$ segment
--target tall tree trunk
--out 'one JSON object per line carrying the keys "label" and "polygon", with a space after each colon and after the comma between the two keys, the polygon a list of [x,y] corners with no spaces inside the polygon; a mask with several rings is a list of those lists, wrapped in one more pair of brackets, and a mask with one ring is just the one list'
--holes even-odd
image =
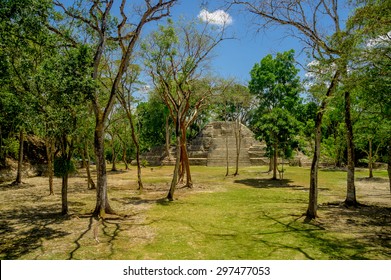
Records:
{"label": "tall tree trunk", "polygon": [[167,193],[167,198],[170,202],[174,200],[174,194],[176,187],[178,183],[178,176],[181,160],[181,135],[180,126],[181,112],[181,108],[180,106],[176,122],[176,132],[175,130],[176,136],[176,144],[177,142],[176,149],[176,158],[174,170],[170,188],[168,194]]}
{"label": "tall tree trunk", "polygon": [[54,173],[54,139],[50,137],[51,138],[47,138],[46,143],[46,151],[48,163],[48,168],[49,186],[49,195],[54,195],[53,183]]}
{"label": "tall tree trunk", "polygon": [[[229,174],[229,153],[228,138],[228,134],[229,126],[226,118],[225,123],[227,132],[226,131],[225,139],[225,143],[226,159],[226,172],[225,176],[228,176]],[[226,113],[225,114],[226,116]]]}
{"label": "tall tree trunk", "polygon": [[184,162],[183,157],[183,153],[182,146],[180,146],[181,150],[181,154],[180,163],[178,174],[178,184],[182,184],[184,180],[185,174]]}
{"label": "tall tree trunk", "polygon": [[88,189],[96,189],[96,187],[91,175],[90,162],[90,158],[88,150],[88,144],[86,140],[84,143],[84,146],[83,153],[86,160],[86,165],[87,181],[87,185]]}
{"label": "tall tree trunk", "polygon": [[116,162],[117,154],[115,150],[115,146],[114,139],[112,139],[112,165],[111,171],[117,171],[116,164]]}
{"label": "tall tree trunk", "polygon": [[68,213],[68,198],[67,194],[68,190],[68,181],[71,163],[72,156],[73,152],[73,140],[69,143],[67,138],[68,138],[66,134],[62,134],[61,145],[61,151],[62,155],[61,155],[63,163],[65,166],[62,176],[62,187],[61,191],[62,209],[62,215],[67,215]]}
{"label": "tall tree trunk", "polygon": [[321,128],[324,111],[326,104],[324,100],[321,106],[321,110],[319,110],[316,116],[315,127],[315,140],[314,153],[311,166],[310,175],[310,184],[309,199],[309,203],[308,208],[306,214],[306,218],[310,220],[317,218],[317,214],[318,202],[317,204],[318,196],[318,168],[320,156],[321,132]]}
{"label": "tall tree trunk", "polygon": [[390,138],[388,146],[388,162],[387,160],[388,166],[387,168],[389,180],[390,194],[391,192],[391,138]]}
{"label": "tall tree trunk", "polygon": [[61,214],[64,215],[68,215],[68,200],[67,196],[68,184],[68,178],[69,176],[67,171],[62,177],[62,188],[61,192],[62,204],[62,210]]}
{"label": "tall tree trunk", "polygon": [[274,163],[274,159],[273,161],[274,156],[272,154],[269,159],[269,166],[268,173],[272,171],[273,169]]}
{"label": "tall tree trunk", "polygon": [[6,163],[6,158],[5,151],[3,147],[3,137],[2,133],[1,124],[0,125],[0,167],[5,167]]}
{"label": "tall tree trunk", "polygon": [[241,146],[241,125],[239,121],[239,119],[238,118],[235,122],[234,127],[236,148],[236,152],[235,171],[234,176],[240,175],[239,174],[239,161]]}
{"label": "tall tree trunk", "polygon": [[347,159],[348,163],[347,176],[347,193],[345,203],[348,206],[356,206],[357,204],[356,196],[355,181],[355,170],[354,153],[353,130],[351,118],[351,114],[350,103],[351,103],[350,96],[350,91],[345,91],[345,121],[347,132]]}
{"label": "tall tree trunk", "polygon": [[187,149],[186,129],[186,127],[185,125],[181,125],[181,138],[182,136],[181,143],[181,156],[183,167],[183,172],[186,173],[186,187],[191,188],[193,187],[193,184],[190,169],[190,164]]}
{"label": "tall tree trunk", "polygon": [[85,158],[84,148],[81,148],[79,151],[81,155],[82,160],[81,161],[81,167],[79,168],[84,169],[85,169],[87,165],[86,156]]}
{"label": "tall tree trunk", "polygon": [[87,165],[86,160],[85,154],[84,152],[84,148],[82,149],[80,149],[81,159],[82,157],[81,164],[81,168],[84,169],[85,169]]}
{"label": "tall tree trunk", "polygon": [[317,113],[315,123],[315,140],[314,153],[310,173],[310,179],[309,202],[308,207],[306,213],[306,220],[311,220],[317,218],[317,212],[318,204],[317,206],[318,192],[318,169],[320,157],[321,131],[322,122],[323,116],[325,112],[329,97],[333,94],[336,87],[338,83],[340,72],[337,70],[335,73],[326,93],[326,96],[323,100]]}
{"label": "tall tree trunk", "polygon": [[20,130],[19,139],[19,150],[18,161],[17,174],[15,182],[18,185],[22,183],[22,172],[23,156],[23,152],[24,134],[24,129],[22,129]]}
{"label": "tall tree trunk", "polygon": [[169,114],[166,118],[165,129],[165,151],[168,161],[171,161],[170,146],[170,139],[171,133],[169,123],[169,116],[170,118]]}
{"label": "tall tree trunk", "polygon": [[274,150],[273,153],[273,175],[272,180],[277,180],[277,173],[278,161],[277,163],[278,157],[278,144],[276,141],[273,146],[274,146],[273,149]]}
{"label": "tall tree trunk", "polygon": [[136,148],[136,159],[137,167],[138,185],[138,189],[141,193],[143,191],[142,174],[141,164],[140,157],[140,147],[133,122],[133,116],[130,110],[125,110],[127,111],[127,115],[130,123],[131,129],[131,136],[134,144]]}
{"label": "tall tree trunk", "polygon": [[125,169],[128,170],[129,170],[129,166],[126,158],[126,148],[125,144],[124,144],[122,156],[122,159],[125,165]]}
{"label": "tall tree trunk", "polygon": [[106,213],[109,214],[113,214],[115,213],[110,206],[107,194],[107,177],[106,164],[104,150],[104,121],[97,118],[96,123],[94,142],[94,146],[97,163],[97,195],[96,206],[94,210],[93,214],[97,216],[104,217]]}
{"label": "tall tree trunk", "polygon": [[369,156],[368,160],[369,174],[369,178],[373,178],[373,154],[372,139],[369,139],[369,153],[368,158]]}

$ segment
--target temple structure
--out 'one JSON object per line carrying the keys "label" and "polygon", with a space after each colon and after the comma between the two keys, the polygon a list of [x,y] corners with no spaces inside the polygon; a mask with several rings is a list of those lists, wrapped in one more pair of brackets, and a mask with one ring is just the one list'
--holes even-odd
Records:
{"label": "temple structure", "polygon": [[[236,155],[236,147],[235,126],[235,122],[210,122],[197,136],[197,137],[188,143],[188,149],[190,165],[217,166],[226,166],[227,146],[228,148],[228,159],[231,166],[235,165]],[[245,126],[241,124],[240,129],[236,129],[236,132],[240,131],[241,144],[239,158],[239,166],[266,165],[270,162],[265,155],[265,149],[266,145],[255,139],[253,132]],[[157,148],[141,156],[141,158],[147,160],[150,165],[173,165],[175,162],[175,146],[170,149],[170,157],[166,156],[163,148]]]}

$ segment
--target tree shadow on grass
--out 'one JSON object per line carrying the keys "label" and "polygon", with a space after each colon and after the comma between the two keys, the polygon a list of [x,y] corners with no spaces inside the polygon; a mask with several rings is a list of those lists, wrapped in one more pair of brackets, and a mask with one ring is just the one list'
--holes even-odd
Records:
{"label": "tree shadow on grass", "polygon": [[306,187],[297,185],[290,185],[293,181],[289,179],[274,180],[272,179],[261,179],[251,178],[249,179],[235,180],[234,183],[246,185],[255,188],[265,189],[276,188],[293,188],[299,190],[309,190]]}
{"label": "tree shadow on grass", "polygon": [[16,209],[14,209],[2,212],[0,216],[0,232],[2,236],[0,243],[0,254],[1,258],[10,260],[14,259],[18,259],[31,252],[41,247],[44,240],[50,240],[63,237],[69,234],[67,231],[53,229],[51,226],[55,224],[60,224],[68,218],[58,213],[58,205],[52,205],[50,206],[28,207],[23,206]]}
{"label": "tree shadow on grass", "polygon": [[[356,259],[360,260],[378,258],[385,259],[390,259],[390,234],[380,230],[382,236],[379,236],[378,230],[373,233],[367,232],[360,237],[356,235],[349,235],[349,231],[352,228],[346,225],[341,233],[337,233],[329,229],[327,225],[317,222],[313,222],[309,224],[303,223],[303,216],[298,216],[289,219],[285,216],[280,216],[268,213],[262,212],[259,217],[259,230],[252,230],[246,231],[245,229],[236,227],[227,227],[222,224],[216,223],[205,223],[202,227],[197,224],[194,224],[191,220],[167,218],[163,220],[173,223],[178,223],[188,228],[199,236],[204,236],[204,239],[211,243],[224,242],[224,246],[233,250],[229,253],[228,257],[233,259],[250,258],[258,257],[253,255],[255,250],[260,252],[259,258],[270,259],[291,258],[292,256],[296,258],[312,260],[317,259],[334,259],[338,260],[347,259],[351,260]],[[387,210],[382,209],[384,217],[377,222],[373,221],[371,214],[369,223],[375,223],[379,227],[386,218]],[[260,225],[265,224],[270,225],[271,222],[274,226],[263,227]],[[203,246],[201,243],[199,248],[195,248],[195,250],[202,250]],[[374,255],[368,254],[372,250]],[[385,223],[382,227],[387,227]]]}
{"label": "tree shadow on grass", "polygon": [[27,183],[23,183],[23,182],[19,184],[11,183],[6,183],[0,184],[0,192],[3,191],[11,191],[27,189],[34,187],[36,186]]}
{"label": "tree shadow on grass", "polygon": [[[309,245],[317,236],[310,236],[315,232],[325,230],[320,226],[315,225],[303,227],[296,227],[293,225],[300,217],[293,220],[288,223],[284,223],[268,214],[262,213],[259,219],[270,221],[278,225],[272,228],[268,227],[262,227],[263,222],[258,223],[255,219],[254,223],[259,225],[258,229],[247,230],[240,227],[227,227],[222,224],[214,222],[205,223],[201,226],[189,219],[185,219],[165,218],[164,221],[172,223],[177,223],[189,229],[198,236],[203,236],[205,241],[209,243],[224,243],[224,248],[233,248],[227,252],[221,251],[216,249],[216,253],[210,252],[212,258],[221,259],[229,258],[230,259],[275,259],[275,253],[278,251],[292,251],[296,252],[300,259],[306,259],[311,260],[315,259],[307,249],[300,246],[302,239],[310,238],[312,240],[307,240]],[[200,243],[199,247],[194,248],[195,251],[199,250],[202,251],[205,247],[204,243]],[[298,241],[291,242],[294,234]],[[290,238],[281,238],[281,236],[290,236]],[[279,254],[279,260],[284,254]],[[291,254],[285,254],[287,256]]]}
{"label": "tree shadow on grass", "polygon": [[[283,188],[290,189],[304,191],[309,191],[309,187],[303,187],[305,186],[291,184],[293,181],[289,179],[282,179],[278,180],[268,179],[261,179],[251,178],[249,179],[235,180],[234,183],[249,186],[254,188],[263,189],[272,189],[276,188],[285,189]],[[329,188],[318,188],[319,191],[329,190]]]}
{"label": "tree shadow on grass", "polygon": [[323,212],[323,218],[320,219],[329,229],[338,232],[343,232],[347,230],[351,233],[354,233],[354,239],[350,242],[365,249],[356,253],[352,258],[365,259],[365,253],[369,253],[371,251],[375,251],[386,259],[391,259],[391,208],[372,205],[365,205],[361,204],[356,207],[347,207],[342,203],[327,203],[319,206],[319,210]]}
{"label": "tree shadow on grass", "polygon": [[111,200],[119,202],[125,205],[132,205],[136,206],[145,204],[148,205],[148,204],[152,205],[158,203],[159,199],[150,199],[138,197],[124,197],[120,198],[114,198]]}
{"label": "tree shadow on grass", "polygon": [[366,177],[362,177],[360,178],[361,177],[357,178],[356,177],[356,181],[362,182],[366,182],[381,183],[385,183],[389,182],[389,180],[385,178],[379,177],[371,177],[373,178]]}
{"label": "tree shadow on grass", "polygon": [[[315,222],[305,225],[305,227],[312,227],[307,229],[303,229],[304,224],[290,223],[284,222],[280,219],[267,214],[263,216],[283,226],[286,230],[286,234],[293,234],[305,241],[304,246],[297,247],[289,245],[281,245],[279,241],[267,242],[269,246],[273,246],[279,248],[295,249],[301,252],[308,258],[315,259],[305,252],[311,247],[321,252],[322,258],[331,259],[368,259],[367,251],[373,250],[376,256],[383,255],[386,259],[389,258],[389,251],[385,253],[386,250],[381,243],[374,243],[373,239],[366,236],[359,238],[355,235],[350,236],[346,235],[352,229],[348,227],[345,227],[341,234],[331,234],[330,229],[324,224]],[[278,232],[271,232],[268,234],[275,234]],[[260,233],[260,235],[264,235],[264,233]]]}

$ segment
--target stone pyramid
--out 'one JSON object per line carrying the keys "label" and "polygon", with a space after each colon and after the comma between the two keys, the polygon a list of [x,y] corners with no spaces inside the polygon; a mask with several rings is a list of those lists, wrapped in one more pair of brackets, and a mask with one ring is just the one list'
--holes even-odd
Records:
{"label": "stone pyramid", "polygon": [[[196,138],[189,142],[188,147],[190,165],[216,166],[226,166],[226,143],[228,143],[228,149],[229,165],[235,166],[236,155],[235,122],[211,122],[198,134]],[[266,165],[269,163],[269,159],[265,156],[265,149],[266,145],[256,140],[252,131],[245,126],[241,124],[241,147],[239,157],[239,166]],[[175,162],[175,146],[170,149],[170,159],[164,155],[164,148],[155,148],[150,152],[143,155],[142,158],[147,160],[152,165],[173,165]]]}

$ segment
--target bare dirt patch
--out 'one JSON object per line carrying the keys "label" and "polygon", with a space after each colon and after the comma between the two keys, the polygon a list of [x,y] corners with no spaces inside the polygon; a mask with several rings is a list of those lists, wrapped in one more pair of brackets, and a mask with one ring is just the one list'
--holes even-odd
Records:
{"label": "bare dirt patch", "polygon": [[346,207],[341,200],[324,203],[319,206],[319,218],[315,222],[329,231],[334,232],[340,235],[347,234],[354,236],[354,241],[350,241],[345,245],[352,248],[358,245],[362,247],[364,246],[368,248],[366,255],[368,259],[373,259],[372,254],[372,249],[379,256],[379,252],[386,259],[391,259],[391,197],[389,189],[389,181],[384,178],[358,178],[356,182],[356,190],[359,203],[358,207]]}
{"label": "bare dirt patch", "polygon": [[[118,215],[109,215],[103,220],[97,220],[91,216],[95,203],[96,196],[95,191],[87,188],[87,177],[83,170],[69,179],[68,199],[70,215],[66,216],[60,215],[61,209],[61,179],[55,178],[54,183],[55,195],[49,195],[48,178],[43,177],[23,178],[23,184],[16,186],[8,182],[0,183],[0,259],[100,259],[103,255],[107,258],[119,259],[131,256],[138,258],[136,247],[149,242],[154,238],[155,233],[149,222],[146,222],[146,213],[149,208],[157,203],[167,203],[164,199],[168,191],[171,178],[167,172],[158,168],[143,170],[145,177],[143,193],[137,192],[136,171],[134,167],[130,170],[123,170],[119,172],[108,172],[109,198],[113,208],[117,211]],[[208,190],[207,186],[198,185],[191,189],[177,188],[176,197],[180,198],[193,193]],[[95,253],[91,255],[91,247]]]}

